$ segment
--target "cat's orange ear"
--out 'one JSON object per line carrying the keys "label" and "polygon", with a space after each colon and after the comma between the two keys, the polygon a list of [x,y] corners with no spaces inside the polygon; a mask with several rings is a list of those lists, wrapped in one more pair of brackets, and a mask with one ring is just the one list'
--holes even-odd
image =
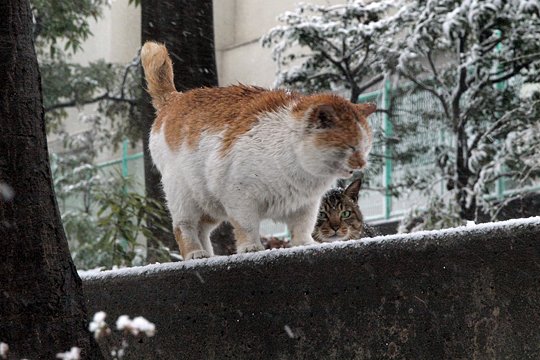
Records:
{"label": "cat's orange ear", "polygon": [[375,103],[361,103],[355,105],[357,110],[361,113],[361,115],[365,117],[368,116],[376,111],[377,107]]}
{"label": "cat's orange ear", "polygon": [[312,113],[310,117],[310,122],[317,128],[323,129],[330,128],[334,126],[337,115],[335,109],[330,105],[325,104],[316,106]]}
{"label": "cat's orange ear", "polygon": [[358,178],[355,180],[345,189],[344,194],[356,202],[358,201],[359,193],[362,183],[362,178]]}

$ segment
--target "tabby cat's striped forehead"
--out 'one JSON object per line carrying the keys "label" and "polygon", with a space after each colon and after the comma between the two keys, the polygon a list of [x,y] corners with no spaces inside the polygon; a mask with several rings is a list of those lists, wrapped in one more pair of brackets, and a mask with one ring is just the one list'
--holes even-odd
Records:
{"label": "tabby cat's striped forehead", "polygon": [[342,201],[344,196],[344,189],[340,188],[333,188],[326,193],[323,199],[323,205],[326,209],[324,210],[337,209],[342,205]]}

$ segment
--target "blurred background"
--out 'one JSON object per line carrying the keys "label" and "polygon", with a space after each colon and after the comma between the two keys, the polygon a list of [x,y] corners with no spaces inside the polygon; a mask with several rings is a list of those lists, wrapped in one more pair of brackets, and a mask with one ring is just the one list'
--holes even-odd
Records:
{"label": "blurred background", "polygon": [[[35,27],[34,36],[41,70],[49,146],[56,193],[74,261],[79,269],[135,265],[178,258],[157,176],[144,149],[153,111],[144,92],[138,51],[145,40],[164,42],[172,53],[178,90],[202,86],[245,84],[296,89],[304,92],[333,91],[355,102],[376,102],[379,110],[370,119],[375,139],[368,170],[358,175],[364,178],[359,205],[367,222],[378,228],[381,234],[451,227],[460,225],[536,215],[540,214],[540,156],[540,6],[538,1],[344,1],[257,1],[251,0],[181,1],[79,0],[71,2],[32,0]],[[266,221],[261,226],[261,237],[285,239],[289,236],[286,226]],[[230,238],[230,226],[220,226],[214,238]]]}

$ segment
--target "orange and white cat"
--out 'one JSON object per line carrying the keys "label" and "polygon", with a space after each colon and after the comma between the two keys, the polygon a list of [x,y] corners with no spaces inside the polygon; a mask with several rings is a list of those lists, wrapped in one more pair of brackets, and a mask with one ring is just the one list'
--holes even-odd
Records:
{"label": "orange and white cat", "polygon": [[262,250],[259,233],[260,220],[267,219],[286,223],[292,234],[291,245],[302,245],[315,243],[311,235],[317,216],[321,197],[337,178],[349,177],[353,170],[364,168],[372,141],[372,133],[365,117],[376,110],[373,104],[354,104],[333,94],[303,95],[293,92],[240,85],[218,88],[201,88],[179,93],[174,87],[172,64],[165,46],[149,41],[142,48],[141,57],[152,101],[157,113],[150,136],[150,150],[154,163],[161,173],[163,186],[173,223],[175,236],[184,259],[207,257],[214,255],[208,234],[221,222],[228,219],[234,226],[238,253]]}

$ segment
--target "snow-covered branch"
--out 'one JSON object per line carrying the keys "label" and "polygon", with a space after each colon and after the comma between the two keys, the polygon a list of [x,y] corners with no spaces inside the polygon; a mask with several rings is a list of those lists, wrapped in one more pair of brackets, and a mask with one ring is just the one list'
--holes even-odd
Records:
{"label": "snow-covered branch", "polygon": [[[491,135],[492,133],[508,123],[511,123],[515,116],[518,112],[522,112],[524,110],[521,108],[516,108],[507,112],[503,115],[496,121],[486,130],[477,134],[471,143],[468,147],[468,156],[470,156],[471,152],[475,150],[480,142]],[[535,101],[528,106],[533,107],[540,105],[540,101]]]}

